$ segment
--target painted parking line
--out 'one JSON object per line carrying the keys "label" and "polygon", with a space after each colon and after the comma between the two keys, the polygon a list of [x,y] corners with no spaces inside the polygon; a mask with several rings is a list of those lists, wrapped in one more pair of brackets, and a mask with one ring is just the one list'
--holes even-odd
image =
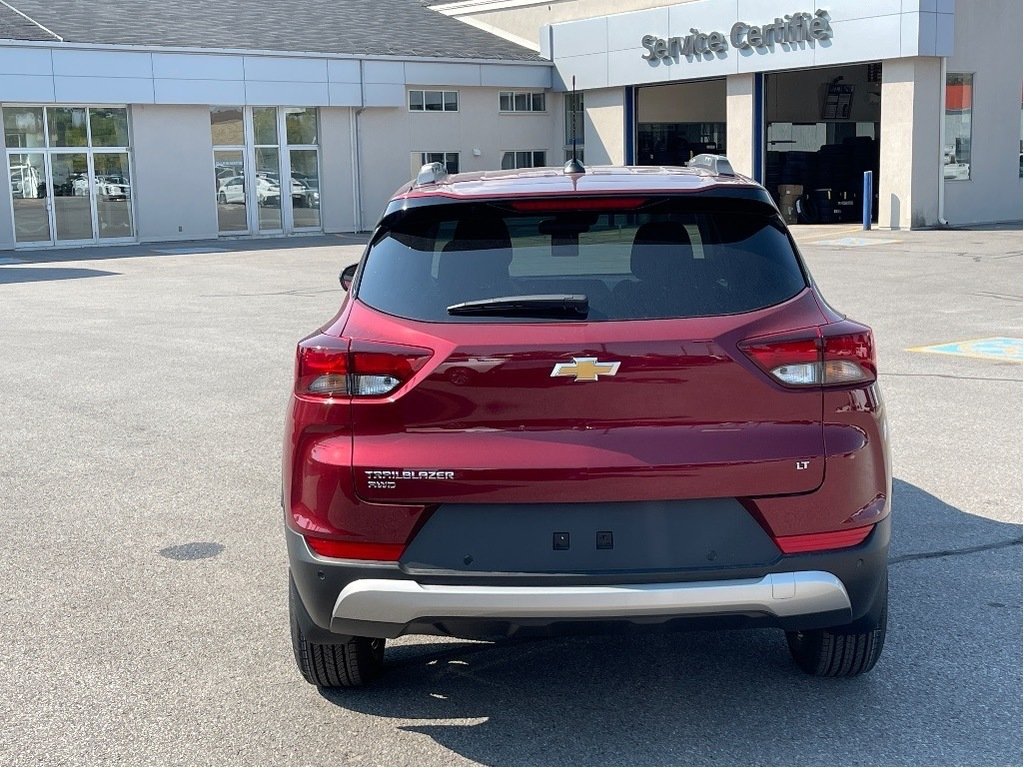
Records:
{"label": "painted parking line", "polygon": [[1024,357],[1024,340],[1019,338],[1003,337],[991,337],[986,338],[911,348],[907,351],[921,352],[1012,362],[1021,362]]}
{"label": "painted parking line", "polygon": [[219,247],[205,246],[198,246],[194,247],[183,247],[155,248],[151,249],[154,253],[166,255],[181,255],[204,254],[225,252],[229,249]]}
{"label": "painted parking line", "polygon": [[877,239],[858,237],[844,237],[838,239],[813,241],[815,245],[824,246],[857,247],[865,247],[899,243],[901,241],[897,239]]}

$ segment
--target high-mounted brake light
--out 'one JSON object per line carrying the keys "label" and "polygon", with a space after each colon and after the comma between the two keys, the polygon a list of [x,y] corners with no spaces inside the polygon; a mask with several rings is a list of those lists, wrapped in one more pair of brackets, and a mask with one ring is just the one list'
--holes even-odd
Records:
{"label": "high-mounted brake light", "polygon": [[379,397],[388,395],[410,379],[433,354],[428,349],[337,338],[324,335],[316,335],[300,342],[297,349],[295,388],[297,394],[323,398],[346,397]]}
{"label": "high-mounted brake light", "polygon": [[520,212],[552,212],[575,211],[606,211],[633,210],[648,202],[647,198],[639,197],[617,197],[613,198],[601,197],[588,198],[570,197],[562,198],[552,197],[546,199],[524,200],[511,201],[510,205],[513,209]]}
{"label": "high-mounted brake light", "polygon": [[740,349],[763,370],[784,385],[794,387],[821,386],[840,386],[873,382],[877,374],[873,337],[870,329],[850,321],[844,321],[833,326],[812,329],[804,336],[792,334],[747,339],[739,344]]}

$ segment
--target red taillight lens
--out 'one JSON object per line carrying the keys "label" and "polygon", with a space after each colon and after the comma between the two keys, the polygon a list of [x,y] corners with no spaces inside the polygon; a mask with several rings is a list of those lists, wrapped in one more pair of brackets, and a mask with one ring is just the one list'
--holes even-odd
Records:
{"label": "red taillight lens", "polygon": [[427,349],[345,339],[321,335],[315,335],[299,343],[297,351],[296,394],[318,397],[378,397],[390,394],[411,378],[433,354]]}
{"label": "red taillight lens", "polygon": [[349,392],[348,374],[349,370],[349,340],[347,339],[318,334],[300,341],[297,348],[295,386],[295,390],[297,394],[325,397],[348,396]]}
{"label": "red taillight lens", "polygon": [[404,544],[389,544],[343,541],[306,536],[306,541],[312,551],[320,556],[336,558],[366,560],[393,561],[399,560],[404,550]]}
{"label": "red taillight lens", "polygon": [[831,532],[776,537],[775,541],[780,550],[785,554],[793,554],[806,552],[831,550],[852,547],[860,544],[866,539],[873,529],[873,525]]}
{"label": "red taillight lens", "polygon": [[815,335],[795,339],[792,334],[748,339],[739,344],[740,349],[763,370],[784,385],[796,387],[819,386],[841,386],[871,382],[877,377],[872,331],[847,320],[836,325],[810,331]]}
{"label": "red taillight lens", "polygon": [[427,349],[353,340],[351,352],[352,367],[351,374],[352,396],[369,397],[387,395],[409,380],[425,364],[432,353]]}
{"label": "red taillight lens", "polygon": [[781,339],[777,338],[753,339],[741,343],[740,347],[756,364],[783,384],[794,386],[816,385],[820,383],[820,351],[819,340],[816,336],[800,339]]}
{"label": "red taillight lens", "polygon": [[823,380],[826,385],[837,385],[873,381],[877,374],[873,336],[870,330],[859,332],[830,336],[826,334],[823,338],[824,345],[823,354]]}

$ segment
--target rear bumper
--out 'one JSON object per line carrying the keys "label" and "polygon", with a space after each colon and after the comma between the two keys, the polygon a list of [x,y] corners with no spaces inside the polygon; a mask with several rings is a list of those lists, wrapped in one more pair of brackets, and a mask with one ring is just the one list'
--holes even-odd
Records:
{"label": "rear bumper", "polygon": [[407,634],[430,634],[480,638],[526,633],[557,634],[579,630],[665,626],[676,628],[778,627],[789,630],[837,626],[874,618],[885,591],[890,525],[886,517],[862,545],[848,549],[780,557],[769,567],[689,570],[682,572],[555,574],[465,573],[403,568],[400,564],[332,560],[312,554],[300,534],[286,530],[292,577],[310,622],[303,632],[313,641],[329,642],[341,634],[392,638]]}
{"label": "rear bumper", "polygon": [[474,619],[485,621],[546,620],[556,622],[698,616],[721,614],[761,614],[778,618],[850,611],[850,603],[845,588],[836,576],[821,571],[771,574],[758,579],[596,586],[518,586],[424,585],[410,579],[360,579],[348,584],[338,597],[332,612],[332,631],[368,624],[390,625],[396,637],[403,628],[433,616],[447,620]]}

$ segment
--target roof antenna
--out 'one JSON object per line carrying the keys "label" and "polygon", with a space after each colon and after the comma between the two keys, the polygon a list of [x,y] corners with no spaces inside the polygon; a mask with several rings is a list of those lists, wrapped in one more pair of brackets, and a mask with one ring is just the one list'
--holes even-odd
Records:
{"label": "roof antenna", "polygon": [[572,157],[564,166],[563,171],[567,174],[582,174],[586,172],[585,168],[578,158],[577,151],[577,127],[576,108],[577,104],[576,97],[575,74],[571,82],[571,88],[572,108],[569,112],[571,116],[571,129]]}

